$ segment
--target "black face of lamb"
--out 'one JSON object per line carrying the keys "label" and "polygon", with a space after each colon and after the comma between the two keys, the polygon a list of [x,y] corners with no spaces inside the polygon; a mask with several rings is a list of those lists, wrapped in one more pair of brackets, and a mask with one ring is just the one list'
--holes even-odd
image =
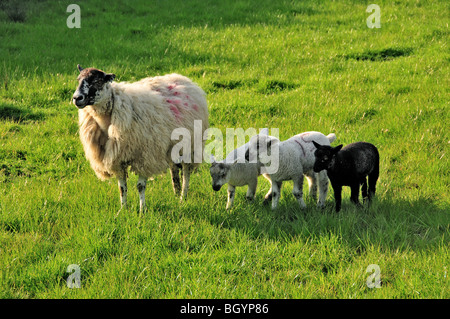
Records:
{"label": "black face of lamb", "polygon": [[342,147],[342,145],[333,148],[333,147],[325,145],[321,145],[317,143],[314,141],[312,141],[316,148],[317,148],[314,154],[315,156],[315,162],[313,168],[314,172],[318,173],[320,171],[329,169],[336,155]]}
{"label": "black face of lamb", "polygon": [[100,70],[93,68],[89,68],[83,69],[78,64],[78,67],[80,74],[77,79],[79,84],[73,96],[73,103],[80,109],[81,109],[88,105],[93,105],[96,101],[95,99],[98,94],[104,88],[105,84],[114,80],[115,76],[114,74],[107,74]]}

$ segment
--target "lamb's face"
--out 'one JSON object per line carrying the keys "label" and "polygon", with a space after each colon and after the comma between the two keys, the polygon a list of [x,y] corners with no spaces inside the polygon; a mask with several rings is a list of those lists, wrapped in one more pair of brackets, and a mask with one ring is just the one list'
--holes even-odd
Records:
{"label": "lamb's face", "polygon": [[107,93],[106,87],[108,83],[112,82],[116,76],[113,74],[107,74],[100,70],[93,68],[89,68],[83,69],[79,64],[78,66],[80,73],[77,79],[79,84],[73,96],[73,103],[80,109],[81,109],[88,105],[94,105],[101,101],[106,97]]}
{"label": "lamb's face", "polygon": [[332,158],[332,154],[331,154],[325,150],[320,149],[317,149],[314,154],[315,156],[315,162],[313,168],[314,172],[318,173],[319,172],[325,169],[326,170],[329,166]]}
{"label": "lamb's face", "polygon": [[223,185],[227,183],[229,179],[230,175],[230,164],[212,162],[210,169],[210,174],[212,178],[212,187],[214,191],[219,191]]}
{"label": "lamb's face", "polygon": [[334,160],[334,159],[336,155],[342,147],[342,145],[333,148],[333,147],[325,145],[321,145],[317,143],[314,141],[312,141],[316,148],[317,148],[314,153],[315,158],[315,162],[313,168],[314,172],[318,173],[320,171],[329,169],[333,166]]}

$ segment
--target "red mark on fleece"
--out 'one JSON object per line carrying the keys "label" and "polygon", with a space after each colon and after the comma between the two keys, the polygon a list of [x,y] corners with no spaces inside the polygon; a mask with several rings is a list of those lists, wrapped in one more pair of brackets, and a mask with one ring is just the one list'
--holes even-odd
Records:
{"label": "red mark on fleece", "polygon": [[177,106],[178,105],[181,103],[181,100],[177,99],[167,99],[166,102],[170,104],[169,108],[175,117],[178,122],[180,122],[182,118],[182,115],[180,111]]}
{"label": "red mark on fleece", "polygon": [[305,151],[301,143],[295,139],[293,140],[299,145],[300,145],[301,148],[304,156],[306,155]]}
{"label": "red mark on fleece", "polygon": [[170,104],[172,104],[179,105],[181,102],[181,100],[177,99],[167,99],[166,102]]}
{"label": "red mark on fleece", "polygon": [[180,121],[181,119],[181,114],[179,110],[174,106],[171,106],[169,107],[171,111],[174,115],[177,121]]}
{"label": "red mark on fleece", "polygon": [[307,137],[311,134],[308,132],[304,133],[303,132],[300,136],[303,141],[307,143],[310,142],[312,141],[309,141],[305,140],[305,137]]}
{"label": "red mark on fleece", "polygon": [[198,111],[198,106],[195,104],[192,106],[195,111]]}
{"label": "red mark on fleece", "polygon": [[176,84],[170,84],[172,85],[168,85],[167,89],[168,87],[168,90],[171,90],[175,88],[176,86]]}

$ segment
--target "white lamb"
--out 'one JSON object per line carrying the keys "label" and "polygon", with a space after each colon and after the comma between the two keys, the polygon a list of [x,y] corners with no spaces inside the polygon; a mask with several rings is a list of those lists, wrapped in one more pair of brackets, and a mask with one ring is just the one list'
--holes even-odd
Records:
{"label": "white lamb", "polygon": [[[250,163],[245,160],[245,154],[249,147],[249,142],[230,152],[224,160],[217,162],[212,155],[211,160],[210,174],[212,178],[212,187],[214,191],[219,191],[223,185],[228,183],[228,193],[226,209],[231,209],[234,201],[236,187],[248,185],[246,197],[249,201],[254,198],[257,186],[257,180],[260,173],[261,164],[257,163]],[[268,129],[266,127],[260,131],[260,135],[268,135]]]}
{"label": "white lamb", "polygon": [[[122,208],[126,206],[127,190],[127,175],[128,167],[139,176],[137,184],[140,201],[140,210],[144,210],[146,181],[153,175],[163,173],[169,166],[172,177],[173,188],[176,194],[181,193],[181,198],[186,198],[191,170],[199,163],[185,163],[177,164],[171,157],[171,150],[177,141],[171,139],[172,131],[177,128],[186,128],[193,134],[195,120],[201,120],[202,134],[208,127],[208,110],[204,91],[186,77],[176,74],[146,78],[134,83],[120,82],[113,82],[115,76],[94,68],[83,69],[78,65],[80,73],[78,77],[79,85],[73,96],[73,102],[79,109],[80,136],[86,156],[97,176],[103,180],[117,175]],[[182,190],[180,184],[180,165],[182,170],[183,179]]]}
{"label": "white lamb", "polygon": [[277,146],[279,154],[277,163],[278,169],[270,174],[265,173],[264,175],[269,177],[272,185],[270,190],[265,197],[266,202],[272,199],[272,209],[276,209],[279,201],[281,188],[283,181],[292,180],[294,184],[293,189],[293,193],[302,209],[306,207],[303,197],[303,174],[307,177],[309,184],[309,194],[315,199],[317,196],[317,185],[319,189],[319,198],[317,206],[322,208],[325,204],[325,200],[328,192],[328,176],[322,172],[316,174],[313,170],[315,159],[314,152],[316,149],[312,142],[314,141],[320,144],[328,145],[336,139],[336,135],[332,133],[327,136],[319,132],[310,131],[296,135],[287,140],[282,142],[278,139],[272,136],[264,136],[258,135],[251,138],[249,148],[249,153],[246,155],[250,162],[265,163],[269,163],[266,152],[259,152],[262,146],[266,151]]}

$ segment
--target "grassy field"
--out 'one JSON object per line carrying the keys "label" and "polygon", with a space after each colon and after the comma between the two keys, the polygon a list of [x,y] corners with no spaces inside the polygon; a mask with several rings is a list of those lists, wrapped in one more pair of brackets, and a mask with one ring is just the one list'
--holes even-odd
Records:
{"label": "grassy field", "polygon": [[[69,29],[66,24],[68,1],[8,1],[0,3],[0,298],[449,298],[450,233],[449,156],[449,1],[376,1],[381,9],[381,29],[369,29],[366,24],[368,1],[227,1],[88,1],[81,1],[81,28]],[[371,208],[357,209],[349,202],[349,189],[344,190],[342,212],[335,214],[333,192],[329,193],[326,210],[317,209],[309,197],[306,211],[299,211],[289,181],[284,187],[277,212],[261,204],[270,185],[261,177],[255,202],[245,201],[246,187],[237,190],[234,210],[225,212],[226,190],[213,192],[206,162],[192,177],[189,199],[181,204],[173,194],[169,174],[158,176],[147,185],[147,214],[138,214],[137,176],[130,175],[129,209],[114,217],[120,206],[116,180],[100,182],[86,161],[78,135],[77,110],[69,101],[76,87],[77,63],[115,73],[119,82],[175,72],[189,76],[207,92],[211,127],[226,128],[279,128],[281,140],[304,131],[314,130],[338,135],[333,145],[365,140],[378,146],[381,156],[381,169],[376,198]],[[81,289],[67,288],[68,265],[77,264],[81,270]],[[381,288],[370,289],[366,284],[368,265],[380,266]]]}

